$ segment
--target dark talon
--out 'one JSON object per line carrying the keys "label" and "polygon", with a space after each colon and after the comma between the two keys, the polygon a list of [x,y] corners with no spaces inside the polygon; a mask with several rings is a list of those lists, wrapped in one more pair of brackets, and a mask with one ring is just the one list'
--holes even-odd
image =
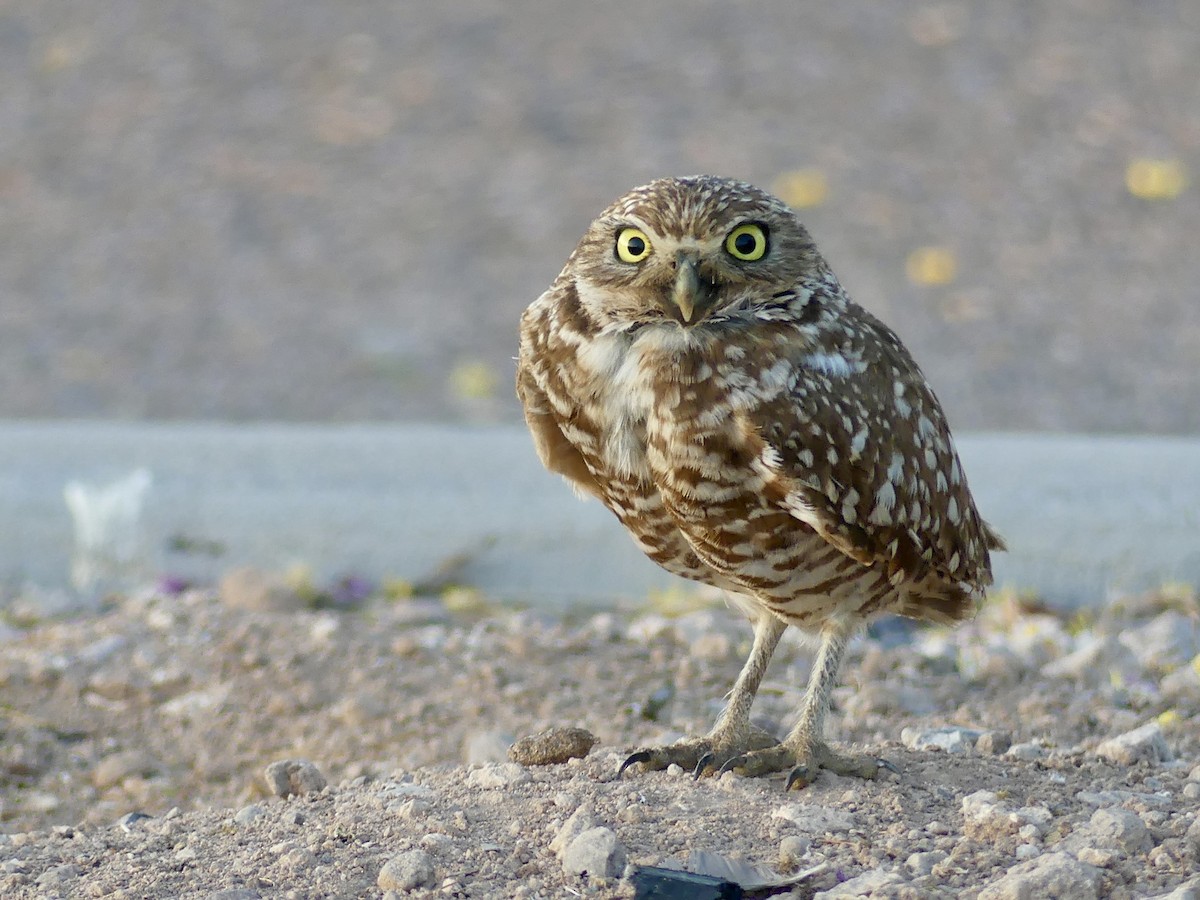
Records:
{"label": "dark talon", "polygon": [[633,753],[621,764],[616,777],[620,779],[625,770],[633,764],[649,762],[652,757],[652,752],[648,750],[640,750]]}
{"label": "dark talon", "polygon": [[698,781],[707,767],[710,765],[715,758],[715,755],[711,750],[701,755],[692,773],[694,781]]}
{"label": "dark talon", "polygon": [[719,777],[725,773],[731,771],[739,766],[743,765],[747,759],[747,754],[739,754],[727,760],[717,771],[716,775]]}
{"label": "dark talon", "polygon": [[788,776],[785,786],[785,793],[790,791],[798,781],[801,788],[805,787],[810,783],[809,774],[809,768],[804,765],[798,765],[792,769]]}

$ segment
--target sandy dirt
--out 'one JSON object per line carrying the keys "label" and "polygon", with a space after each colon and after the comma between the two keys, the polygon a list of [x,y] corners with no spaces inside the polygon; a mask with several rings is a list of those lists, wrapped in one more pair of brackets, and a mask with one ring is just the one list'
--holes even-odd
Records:
{"label": "sandy dirt", "polygon": [[[869,783],[823,773],[809,788],[784,794],[782,778],[693,778],[683,771],[615,773],[629,750],[707,729],[748,648],[749,627],[721,605],[673,595],[640,612],[590,612],[566,618],[489,607],[481,597],[342,600],[346,608],[312,608],[312,598],[265,592],[248,599],[228,590],[143,591],[109,599],[99,610],[55,621],[37,621],[30,604],[12,603],[0,641],[0,894],[6,897],[377,897],[386,895],[481,897],[634,897],[637,867],[694,865],[713,853],[743,875],[750,864],[780,876],[814,870],[779,896],[976,897],[1195,897],[1200,856],[1200,670],[1196,595],[1182,587],[1108,605],[1102,614],[1060,618],[1015,595],[996,598],[976,620],[956,630],[918,629],[896,620],[880,623],[853,646],[830,719],[831,737],[866,747],[901,770]],[[796,711],[811,651],[785,637],[755,706],[757,724],[782,734]],[[505,760],[512,740],[555,726],[584,727],[599,740],[585,759],[525,767]],[[282,760],[312,764],[274,767],[275,790],[263,773]]]}

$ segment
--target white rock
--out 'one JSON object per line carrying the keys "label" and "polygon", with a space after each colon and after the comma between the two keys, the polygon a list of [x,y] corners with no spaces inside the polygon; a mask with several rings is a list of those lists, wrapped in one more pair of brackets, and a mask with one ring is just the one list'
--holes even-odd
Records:
{"label": "white rock", "polygon": [[1017,832],[1019,825],[1011,817],[1011,809],[999,799],[994,792],[981,790],[963,797],[961,804],[964,821],[964,831],[967,836],[976,840],[989,840],[995,837]]}
{"label": "white rock", "polygon": [[1133,765],[1143,761],[1158,765],[1173,758],[1158,723],[1152,722],[1101,743],[1095,750],[1098,755],[1115,763],[1125,765]]}
{"label": "white rock", "polygon": [[1153,846],[1154,842],[1142,819],[1136,814],[1120,807],[1110,807],[1096,810],[1085,829],[1095,845],[1118,850],[1130,855],[1146,852]]}
{"label": "white rock", "polygon": [[778,808],[772,813],[772,817],[782,819],[793,823],[803,832],[809,834],[823,834],[849,831],[856,823],[854,815],[848,811],[807,803],[792,803]]}
{"label": "white rock", "polygon": [[550,843],[549,848],[561,860],[567,848],[582,833],[598,826],[593,807],[586,803],[579,806],[558,830],[555,837]]}
{"label": "white rock", "polygon": [[983,731],[952,726],[944,726],[930,729],[920,729],[907,727],[902,730],[901,739],[905,746],[914,750],[939,749],[948,753],[964,753],[973,746]]}
{"label": "white rock", "polygon": [[1115,637],[1110,635],[1091,635],[1081,639],[1081,644],[1076,650],[1050,662],[1042,670],[1042,675],[1052,678],[1076,679],[1089,684],[1097,684],[1108,680],[1111,672],[1115,670],[1128,678],[1140,674],[1141,667],[1131,651]]}
{"label": "white rock", "polygon": [[438,832],[432,832],[424,835],[418,843],[421,849],[431,852],[437,852],[449,849],[453,844],[453,839],[448,835]]}
{"label": "white rock", "polygon": [[985,887],[978,895],[978,900],[1032,900],[1036,898],[1053,897],[1059,900],[1094,900],[1099,897],[1099,871],[1063,852],[1045,854],[1012,867],[1007,873]]}
{"label": "white rock", "polygon": [[814,895],[814,900],[841,900],[841,898],[851,898],[885,896],[891,896],[893,891],[906,883],[904,878],[894,872],[882,868],[878,868],[863,873],[837,885],[829,890],[818,892]]}
{"label": "white rock", "polygon": [[511,788],[517,785],[528,783],[532,780],[528,771],[517,763],[507,763],[489,764],[471,771],[468,775],[467,782],[469,786],[490,790]]}
{"label": "white rock", "polygon": [[381,869],[377,878],[377,885],[384,890],[410,891],[423,887],[430,888],[435,886],[436,878],[433,863],[429,856],[422,850],[413,850],[396,855],[388,860]]}
{"label": "white rock", "polygon": [[1175,610],[1169,610],[1161,613],[1142,626],[1123,630],[1119,640],[1128,647],[1146,669],[1154,672],[1167,670],[1187,663],[1200,653],[1200,627],[1194,618]]}
{"label": "white rock", "polygon": [[1034,760],[1042,758],[1045,754],[1044,748],[1040,745],[1034,742],[1026,742],[1012,745],[1004,754],[1007,757],[1024,760]]}
{"label": "white rock", "polygon": [[780,842],[779,859],[781,867],[786,869],[795,867],[808,852],[811,847],[811,839],[806,836],[787,835]]}
{"label": "white rock", "polygon": [[569,876],[587,875],[591,877],[608,879],[620,877],[624,871],[627,859],[625,850],[612,830],[604,827],[595,827],[581,833],[570,843],[563,855],[563,870]]}

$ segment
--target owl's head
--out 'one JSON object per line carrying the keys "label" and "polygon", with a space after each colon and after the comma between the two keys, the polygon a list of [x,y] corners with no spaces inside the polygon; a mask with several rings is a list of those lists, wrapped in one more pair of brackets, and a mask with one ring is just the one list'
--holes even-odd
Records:
{"label": "owl's head", "polygon": [[744,182],[711,176],[660,179],[635,189],[614,203],[593,222],[575,250],[564,273],[573,277],[582,306],[597,324],[619,328],[661,322],[688,328],[707,322],[752,317],[763,306],[779,305],[781,296],[805,281],[831,277],[808,233],[784,202]]}

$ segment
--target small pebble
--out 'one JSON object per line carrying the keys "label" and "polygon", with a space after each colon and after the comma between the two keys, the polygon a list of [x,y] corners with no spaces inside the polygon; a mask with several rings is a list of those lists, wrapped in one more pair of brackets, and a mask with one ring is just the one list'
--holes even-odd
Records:
{"label": "small pebble", "polygon": [[563,855],[563,871],[570,876],[588,875],[593,878],[618,878],[624,871],[627,859],[625,850],[612,830],[604,827],[595,827],[581,833],[570,843]]}
{"label": "small pebble", "polygon": [[1012,745],[1003,753],[1006,757],[1023,760],[1034,760],[1042,758],[1045,754],[1044,748],[1039,744],[1032,742],[1025,742]]}
{"label": "small pebble", "polygon": [[926,750],[937,749],[949,753],[964,753],[973,746],[983,732],[976,730],[951,726],[928,729],[904,728],[901,733],[901,740],[906,747],[915,750]]}
{"label": "small pebble", "polygon": [[1085,847],[1076,852],[1076,857],[1082,862],[1102,868],[1106,868],[1112,865],[1117,861],[1118,857],[1117,853],[1110,849],[1102,849],[1091,847]]}
{"label": "small pebble", "polygon": [[303,795],[326,788],[327,782],[323,774],[310,762],[303,760],[283,760],[272,763],[265,768],[264,775],[268,790],[273,795],[286,798],[291,795]]}
{"label": "small pebble", "polygon": [[797,867],[802,859],[809,851],[812,841],[808,836],[788,835],[780,840],[779,863],[782,868],[788,869]]}
{"label": "small pebble", "polygon": [[436,832],[432,832],[423,836],[418,843],[421,849],[431,852],[437,852],[446,850],[453,846],[454,841],[450,836]]}
{"label": "small pebble", "polygon": [[941,851],[926,851],[911,854],[905,861],[907,868],[917,876],[925,876],[931,874],[935,866],[947,858],[948,854]]}
{"label": "small pebble", "polygon": [[977,752],[990,755],[998,755],[1006,753],[1012,745],[1012,738],[1011,733],[1004,731],[984,731],[975,743],[975,748]]}
{"label": "small pebble", "polygon": [[383,865],[377,877],[377,886],[384,890],[409,891],[425,887],[430,888],[437,884],[433,862],[424,850],[412,850],[394,856]]}
{"label": "small pebble", "polygon": [[793,824],[803,833],[816,835],[828,833],[847,832],[855,827],[857,818],[851,813],[837,808],[827,807],[812,803],[792,803],[779,807],[772,813],[772,817],[784,820]]}
{"label": "small pebble", "polygon": [[248,824],[263,815],[265,811],[262,807],[256,804],[251,804],[240,809],[234,816],[234,821],[238,824]]}
{"label": "small pebble", "polygon": [[587,730],[573,727],[556,727],[540,733],[522,738],[514,743],[508,750],[508,757],[512,762],[527,766],[537,766],[563,763],[572,758],[584,758],[597,742],[597,738]]}

